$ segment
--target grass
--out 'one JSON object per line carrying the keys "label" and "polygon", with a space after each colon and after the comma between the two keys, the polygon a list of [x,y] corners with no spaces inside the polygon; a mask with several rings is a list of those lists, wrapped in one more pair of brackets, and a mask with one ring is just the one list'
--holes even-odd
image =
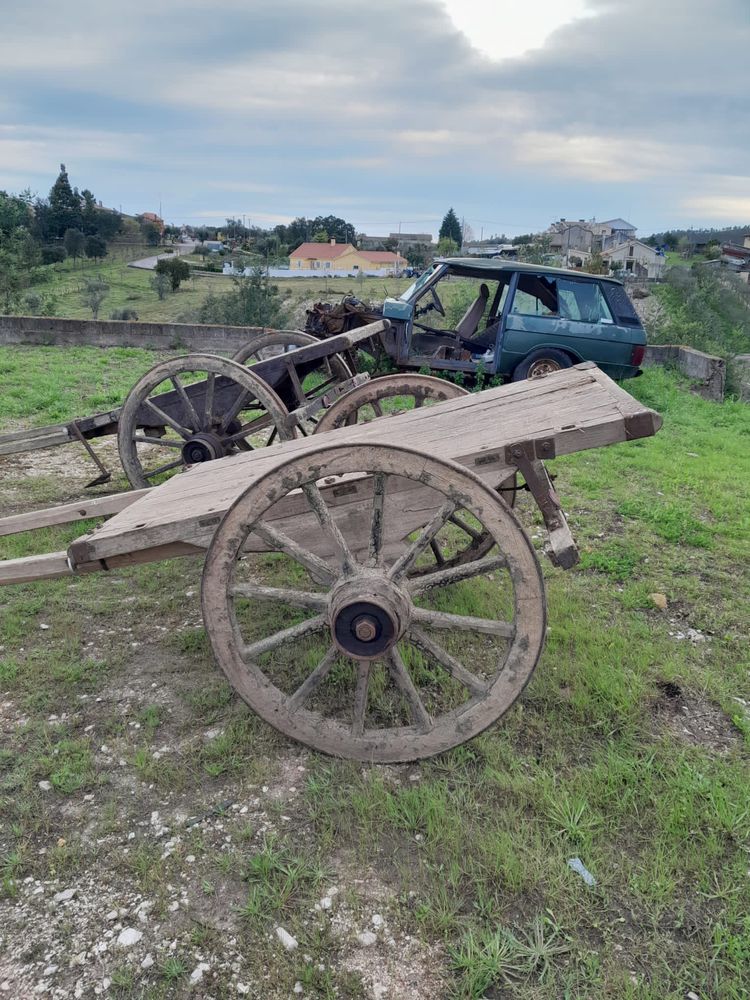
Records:
{"label": "grass", "polygon": [[[115,956],[103,958],[118,996],[171,996],[186,988],[196,949],[217,959],[235,936],[243,980],[263,982],[267,997],[288,996],[298,980],[310,997],[367,996],[369,988],[347,962],[352,936],[337,939],[313,906],[335,880],[350,927],[367,926],[372,912],[385,913],[400,947],[408,934],[427,954],[446,998],[681,1000],[690,991],[713,1000],[742,1000],[750,980],[750,781],[750,725],[742,701],[749,702],[750,412],[737,402],[718,405],[696,398],[668,372],[652,369],[626,388],[664,415],[664,428],[655,438],[560,458],[553,463],[557,486],[583,554],[580,565],[566,574],[545,564],[550,629],[542,662],[522,698],[500,724],[471,742],[419,765],[376,769],[298,752],[240,705],[211,662],[197,608],[198,561],[184,560],[0,591],[0,692],[9,717],[0,758],[0,906],[10,915],[24,897],[26,876],[54,878],[61,887],[83,877],[152,899],[174,952],[161,952],[147,973]],[[24,354],[7,383],[18,387],[10,402],[3,394],[2,424],[39,417],[26,383],[45,364],[50,395],[41,422],[62,417],[71,398],[89,398],[106,369],[112,390],[133,375],[147,354],[31,348],[0,351],[0,364]],[[40,539],[0,539],[2,556],[63,546],[77,529],[51,529]],[[33,471],[23,482],[25,507],[44,495],[56,500],[65,486]],[[450,610],[492,605],[493,594],[481,584],[457,588]],[[180,839],[171,853],[148,832],[155,809]],[[181,924],[168,908],[171,886],[184,886],[192,893]],[[271,934],[278,922],[301,940],[298,952],[285,954]],[[18,506],[19,479],[0,479],[0,496]],[[539,515],[523,500],[518,514],[533,534],[539,532]],[[597,881],[590,887],[566,863],[578,856]],[[377,945],[372,960],[386,967],[392,950]],[[281,567],[267,559],[276,586],[285,584]],[[655,607],[652,593],[665,594],[667,609]],[[675,636],[695,628],[703,642]],[[299,787],[294,799],[281,794],[292,782]],[[71,396],[57,386],[74,378]]]}

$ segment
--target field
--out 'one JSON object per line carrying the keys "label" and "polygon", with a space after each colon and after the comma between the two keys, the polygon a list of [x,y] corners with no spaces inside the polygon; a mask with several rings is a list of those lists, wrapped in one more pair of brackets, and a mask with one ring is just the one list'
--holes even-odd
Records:
{"label": "field", "polygon": [[[233,289],[232,279],[221,275],[194,275],[174,293],[169,292],[162,301],[150,285],[152,271],[127,267],[126,259],[119,258],[98,263],[67,260],[61,264],[48,266],[38,269],[43,280],[31,287],[33,293],[51,299],[49,314],[66,318],[91,318],[91,310],[80,298],[86,279],[97,278],[109,284],[109,291],[100,310],[99,319],[108,319],[113,310],[132,309],[141,321],[179,322],[197,310],[210,291],[219,294]],[[295,319],[295,326],[304,325],[304,306],[314,301],[336,301],[349,292],[366,300],[381,301],[388,294],[400,294],[410,283],[410,279],[391,279],[373,278],[359,279],[327,278],[322,274],[319,279],[283,279],[275,282],[288,302],[290,315]],[[129,251],[127,259],[154,255],[153,247]]]}
{"label": "field", "polygon": [[[750,627],[750,411],[731,401],[720,406],[696,398],[670,374],[653,368],[626,388],[665,416],[657,437],[559,459],[550,465],[583,555],[581,565],[564,574],[544,560],[550,624],[545,653],[531,685],[503,722],[469,744],[416,766],[363,767],[310,753],[274,733],[236,698],[211,660],[200,618],[200,561],[187,559],[0,591],[1,803],[0,987],[10,996],[30,996],[42,982],[51,996],[177,997],[458,998],[665,1000],[742,1000],[750,980],[750,661],[747,638]],[[0,429],[53,420],[116,403],[156,357],[148,351],[3,347]],[[71,448],[0,460],[0,498],[7,513],[79,497],[94,468]],[[2,558],[61,548],[81,529],[53,529],[0,540]],[[540,517],[522,500],[518,514],[540,546]],[[591,886],[567,862],[577,857],[596,880]],[[293,935],[300,947],[285,951],[275,928]],[[468,611],[481,593],[464,592]]]}

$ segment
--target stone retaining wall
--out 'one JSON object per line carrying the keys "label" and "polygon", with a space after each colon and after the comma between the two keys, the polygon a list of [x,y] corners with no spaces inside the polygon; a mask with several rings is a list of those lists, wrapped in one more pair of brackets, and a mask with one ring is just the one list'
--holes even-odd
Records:
{"label": "stone retaining wall", "polygon": [[141,322],[137,321],[109,321],[66,319],[44,317],[0,316],[0,346],[13,344],[112,347],[137,347],[162,351],[232,354],[255,336],[267,331],[263,328],[211,325]]}
{"label": "stone retaining wall", "polygon": [[700,383],[695,391],[704,398],[719,402],[723,401],[724,397],[726,377],[726,364],[724,359],[704,353],[689,347],[678,345],[649,345],[646,349],[643,365],[672,365],[688,377]]}

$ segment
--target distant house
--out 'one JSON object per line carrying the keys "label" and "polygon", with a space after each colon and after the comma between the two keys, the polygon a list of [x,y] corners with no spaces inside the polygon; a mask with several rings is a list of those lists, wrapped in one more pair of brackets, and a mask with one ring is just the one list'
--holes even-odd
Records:
{"label": "distant house", "polygon": [[224,250],[225,250],[225,246],[223,242],[218,240],[205,240],[202,245],[212,253],[219,253]]}
{"label": "distant house", "polygon": [[333,240],[328,243],[305,242],[289,255],[291,271],[318,271],[350,273],[383,274],[403,269],[408,263],[407,259],[395,252],[358,249],[348,243],[340,244]]}
{"label": "distant house", "polygon": [[580,251],[586,253],[591,253],[611,248],[634,239],[637,229],[625,220],[618,218],[602,222],[581,219],[577,220],[562,219],[551,224],[547,231],[550,241],[550,250],[566,254],[571,251]]}
{"label": "distant house", "polygon": [[624,243],[634,240],[637,228],[621,218],[617,218],[598,223],[593,223],[593,230],[596,237],[601,237],[601,249],[606,250]]}
{"label": "distant house", "polygon": [[[601,256],[608,264],[611,270],[619,271],[623,275],[630,275],[641,278],[660,278],[665,268],[665,259],[663,254],[659,251],[638,240],[632,239],[603,251]],[[619,264],[619,267],[612,268],[612,264]]]}

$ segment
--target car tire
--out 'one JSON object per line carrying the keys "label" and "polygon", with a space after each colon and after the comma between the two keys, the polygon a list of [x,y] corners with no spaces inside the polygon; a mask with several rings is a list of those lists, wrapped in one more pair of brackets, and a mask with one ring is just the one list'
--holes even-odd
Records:
{"label": "car tire", "polygon": [[530,353],[517,365],[512,374],[512,381],[541,378],[554,372],[571,367],[574,362],[571,356],[560,350],[552,348],[541,348]]}

